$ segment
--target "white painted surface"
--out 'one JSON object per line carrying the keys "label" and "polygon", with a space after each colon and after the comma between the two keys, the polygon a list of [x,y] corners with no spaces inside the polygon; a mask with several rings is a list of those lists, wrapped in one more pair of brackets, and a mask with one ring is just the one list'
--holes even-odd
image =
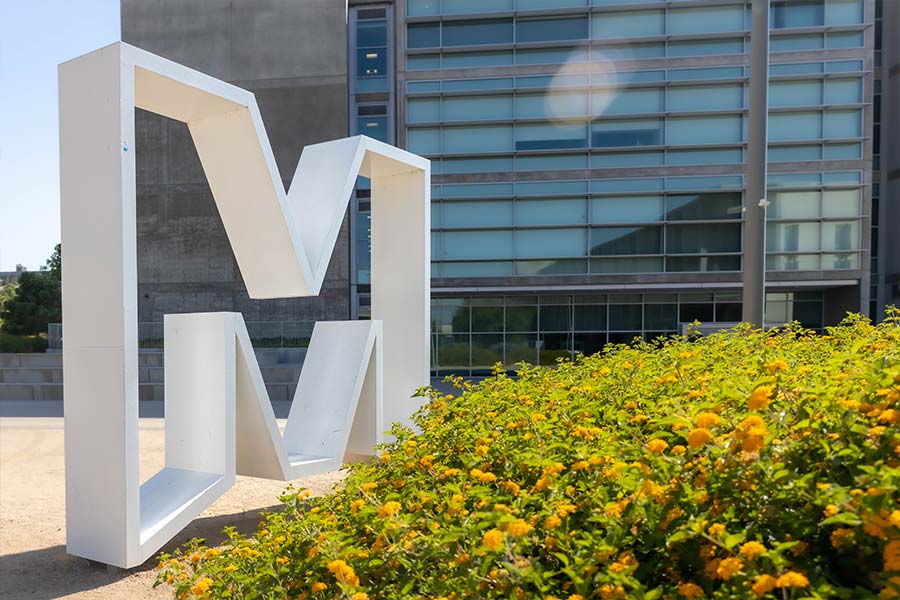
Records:
{"label": "white painted surface", "polygon": [[[292,478],[338,468],[347,453],[368,454],[393,421],[406,422],[419,403],[409,397],[417,387],[428,384],[430,275],[430,167],[427,160],[363,136],[308,146],[302,154],[289,192],[284,190],[253,94],[129,45],[119,42],[60,65],[60,130],[63,268],[63,291],[67,506],[67,549],[72,554],[127,568],[141,563],[233,483],[236,473],[275,478]],[[135,215],[134,110],[136,106],[187,123],[251,298],[310,296],[319,293],[357,175],[372,179],[372,322],[321,322],[316,327],[283,439],[279,434],[242,318],[235,313],[166,316],[166,468],[139,487],[137,447],[137,281]]]}

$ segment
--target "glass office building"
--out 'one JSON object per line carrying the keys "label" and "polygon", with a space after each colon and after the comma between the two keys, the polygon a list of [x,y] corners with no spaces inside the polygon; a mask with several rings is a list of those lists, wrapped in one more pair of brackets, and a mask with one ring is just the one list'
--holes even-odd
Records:
{"label": "glass office building", "polygon": [[[484,375],[496,361],[511,365],[521,360],[551,364],[557,357],[597,351],[605,344],[678,333],[690,322],[733,323],[741,318],[742,216],[748,119],[750,8],[743,0],[399,0],[395,3],[351,5],[349,38],[351,130],[387,141],[432,159],[433,374]],[[878,153],[879,83],[876,45],[881,43],[882,5],[874,0],[776,0],[771,3],[770,24],[767,273],[766,321],[775,324],[796,319],[815,330],[838,321],[848,311],[878,312],[877,249]],[[353,280],[358,315],[366,316],[368,297],[368,194],[361,180],[353,215]]]}

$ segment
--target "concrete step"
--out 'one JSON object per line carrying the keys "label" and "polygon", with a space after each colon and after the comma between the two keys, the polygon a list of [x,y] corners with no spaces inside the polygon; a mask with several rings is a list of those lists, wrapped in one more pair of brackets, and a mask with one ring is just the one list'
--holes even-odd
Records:
{"label": "concrete step", "polygon": [[42,401],[62,401],[63,397],[63,388],[62,384],[58,384],[42,383],[38,384],[18,383],[0,383],[0,401],[14,400],[19,401],[27,401],[31,400]]}
{"label": "concrete step", "polygon": [[63,371],[61,367],[55,368],[30,368],[16,367],[14,368],[0,368],[0,383],[62,383],[62,377]]}
{"label": "concrete step", "polygon": [[0,368],[29,368],[62,367],[62,354],[35,353],[19,354],[20,353],[0,353]]}

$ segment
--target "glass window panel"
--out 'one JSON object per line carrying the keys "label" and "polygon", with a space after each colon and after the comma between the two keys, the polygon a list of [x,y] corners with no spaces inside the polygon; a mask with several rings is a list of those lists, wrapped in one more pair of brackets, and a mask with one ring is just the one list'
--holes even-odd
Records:
{"label": "glass window panel", "polygon": [[537,331],[537,306],[519,305],[515,306],[506,306],[506,331],[525,332]]}
{"label": "glass window panel", "polygon": [[387,117],[381,117],[374,116],[370,117],[359,117],[357,120],[357,130],[358,134],[364,135],[383,142],[387,142]]}
{"label": "glass window panel", "polygon": [[799,321],[804,327],[813,328],[820,328],[823,324],[823,306],[822,302],[794,302],[792,306],[793,319]]}
{"label": "glass window panel", "polygon": [[440,154],[441,150],[440,145],[440,128],[435,127],[433,128],[412,128],[408,129],[407,138],[407,148],[409,151],[417,154],[426,155]]}
{"label": "glass window panel", "polygon": [[525,362],[529,364],[535,364],[537,361],[537,347],[538,343],[535,335],[530,336],[526,335],[505,335],[505,342],[506,365],[510,367],[520,362]]}
{"label": "glass window panel", "polygon": [[483,261],[481,262],[461,262],[443,263],[440,265],[442,277],[488,277],[509,276],[514,274],[513,262],[495,261]]}
{"label": "glass window panel", "polygon": [[662,178],[648,178],[592,180],[590,184],[590,191],[597,194],[615,192],[635,192],[662,191],[664,186]]}
{"label": "glass window panel", "polygon": [[441,45],[440,40],[440,24],[436,22],[430,23],[415,23],[407,25],[407,48],[413,48],[438,47]]}
{"label": "glass window panel", "polygon": [[474,67],[513,65],[513,53],[510,51],[498,51],[496,52],[478,52],[452,53],[444,54],[442,68],[446,69]]}
{"label": "glass window panel", "polygon": [[471,327],[473,332],[502,332],[504,320],[503,306],[471,306]]}
{"label": "glass window panel", "polygon": [[666,229],[666,252],[671,253],[699,253],[722,252],[739,252],[741,248],[741,224],[697,224],[695,225],[668,225]]}
{"label": "glass window panel", "polygon": [[443,187],[443,197],[448,198],[467,198],[494,197],[513,196],[513,185],[510,183],[499,183],[497,184],[445,184]]}
{"label": "glass window panel", "polygon": [[443,235],[443,249],[442,258],[451,259],[496,258],[513,258],[513,238],[512,231],[445,231]]}
{"label": "glass window panel", "polygon": [[844,254],[823,254],[821,257],[821,261],[822,269],[859,269],[859,256],[855,253],[846,253]]}
{"label": "glass window panel", "polygon": [[859,79],[829,79],[825,81],[825,104],[845,104],[858,103],[862,102],[862,81]]}
{"label": "glass window panel", "polygon": [[666,119],[666,143],[672,145],[684,145],[707,144],[729,142],[740,142],[742,138],[742,120],[740,115],[724,115],[720,116],[696,117],[679,117]]}
{"label": "glass window panel", "polygon": [[440,15],[440,0],[407,0],[407,16],[425,16]]}
{"label": "glass window panel", "polygon": [[434,54],[430,55],[411,55],[407,57],[407,69],[408,71],[439,69],[440,67],[440,55]]}
{"label": "glass window panel", "polygon": [[[852,61],[830,61],[825,63],[825,71],[829,73],[863,71],[863,61],[850,60]],[[878,92],[877,85],[876,87],[876,93]]]}
{"label": "glass window panel", "polygon": [[586,6],[590,4],[589,0],[516,0],[516,6],[517,10],[539,10],[551,8],[576,7]]}
{"label": "glass window panel", "polygon": [[514,9],[513,0],[451,0],[443,2],[443,14],[464,14],[488,12],[508,11]]}
{"label": "glass window panel", "polygon": [[741,4],[732,6],[708,6],[693,8],[670,8],[668,12],[668,31],[669,35],[678,34],[714,33],[732,31],[742,31],[744,27],[744,8]]}
{"label": "glass window panel", "polygon": [[469,362],[469,334],[453,334],[451,335],[437,335],[437,362],[440,367],[447,368],[464,368],[467,373]]}
{"label": "glass window panel", "polygon": [[447,158],[443,159],[443,173],[447,174],[466,173],[497,172],[506,172],[513,169],[513,158],[509,156],[505,157],[465,158]]}
{"label": "glass window panel", "polygon": [[675,41],[669,42],[667,55],[670,57],[707,56],[714,55],[743,54],[743,39],[739,38],[734,39],[691,40],[685,41]]}
{"label": "glass window panel", "polygon": [[588,38],[588,23],[587,16],[549,19],[520,19],[516,20],[515,35],[516,43],[564,40],[579,40]]}
{"label": "glass window panel", "polygon": [[637,59],[665,57],[665,42],[657,42],[655,43],[639,43],[616,45],[605,45],[601,47],[592,47],[591,52],[591,60],[596,63],[601,63],[613,61],[625,61]]}
{"label": "glass window panel", "polygon": [[661,250],[661,242],[662,226],[641,226],[639,227],[607,227],[591,229],[591,255],[596,256],[651,254],[659,254]]}
{"label": "glass window panel", "polygon": [[465,299],[454,299],[443,299],[438,303],[433,305],[431,311],[432,329],[438,333],[464,333],[469,331],[469,307],[466,303]]}
{"label": "glass window panel", "polygon": [[591,168],[614,168],[662,165],[664,161],[664,153],[661,151],[653,151],[649,152],[612,152],[596,153],[591,156]]}
{"label": "glass window panel", "polygon": [[428,122],[437,122],[441,120],[440,109],[440,98],[410,98],[407,102],[407,121],[411,123]]}
{"label": "glass window panel", "polygon": [[742,187],[742,177],[738,175],[726,176],[723,175],[719,176],[713,176],[673,177],[667,178],[667,188],[669,191],[676,190],[694,190],[711,189],[734,188]]}
{"label": "glass window panel", "polygon": [[515,146],[517,150],[572,148],[586,147],[587,143],[586,136],[586,125],[579,123],[544,123],[540,124],[521,124],[516,127],[516,142]]}
{"label": "glass window panel", "polygon": [[586,154],[562,154],[560,155],[520,155],[516,157],[515,169],[520,171],[537,170],[572,169],[583,169],[588,167],[588,160]]}
{"label": "glass window panel", "polygon": [[638,304],[610,304],[608,308],[610,330],[638,330],[642,329],[643,320],[642,315],[642,305]]}
{"label": "glass window panel", "polygon": [[810,62],[808,63],[798,63],[776,64],[770,65],[769,70],[771,76],[798,74],[813,74],[823,72],[823,63],[819,62]]}
{"label": "glass window panel", "polygon": [[579,224],[585,223],[587,219],[586,201],[582,198],[577,199],[560,198],[556,199],[541,199],[517,200],[515,214],[516,224],[521,226],[538,225],[556,225]]}
{"label": "glass window panel", "polygon": [[386,48],[371,48],[357,50],[357,77],[385,77],[387,74],[387,52]]}
{"label": "glass window panel", "polygon": [[620,223],[651,222],[661,220],[663,212],[663,198],[659,196],[628,196],[624,197],[599,197],[590,199],[591,209],[591,222],[595,224]]}
{"label": "glass window panel", "polygon": [[818,105],[822,103],[822,82],[814,80],[806,80],[802,81],[778,81],[769,83],[769,106],[775,108],[784,107]]}
{"label": "glass window panel", "polygon": [[516,118],[554,118],[576,116],[582,116],[587,114],[587,92],[565,92],[530,94],[516,94]]}
{"label": "glass window panel", "polygon": [[861,183],[861,173],[858,171],[837,171],[835,172],[828,172],[822,173],[822,181],[824,185],[844,185]]}
{"label": "glass window panel", "polygon": [[644,329],[650,329],[668,331],[673,331],[677,330],[678,324],[678,314],[677,305],[673,304],[648,304],[644,306]]}
{"label": "glass window panel", "polygon": [[387,33],[385,20],[375,20],[373,21],[359,21],[357,24],[356,38],[357,36],[357,47],[362,48],[383,47],[387,45]]}
{"label": "glass window panel", "polygon": [[[670,165],[691,165],[714,164],[735,164],[743,162],[742,151],[740,148],[720,148],[711,150],[671,150],[666,153],[666,162]],[[771,149],[769,158],[771,159]]]}
{"label": "glass window panel", "polygon": [[742,196],[740,192],[733,193],[707,193],[683,195],[669,195],[666,199],[666,220],[703,220],[726,219],[741,219]]}
{"label": "glass window panel", "polygon": [[713,67],[711,68],[673,69],[668,71],[668,78],[672,81],[681,81],[711,79],[738,78],[743,77],[743,67]]}
{"label": "glass window panel", "polygon": [[366,76],[364,77],[358,77],[355,81],[355,92],[359,93],[370,92],[386,92],[388,88],[388,82],[387,77],[372,77]]}
{"label": "glass window panel", "polygon": [[478,201],[474,202],[443,202],[443,227],[473,227],[506,226],[511,225],[513,212],[512,201]]}
{"label": "glass window panel", "polygon": [[852,143],[850,144],[827,144],[824,148],[823,159],[828,160],[857,159],[862,158],[862,147],[860,143]]}
{"label": "glass window panel", "polygon": [[471,121],[499,119],[508,119],[513,117],[513,98],[509,95],[498,95],[496,96],[447,97],[443,98],[443,118],[447,121],[456,121],[460,120]]}
{"label": "glass window panel", "polygon": [[779,0],[771,3],[771,28],[815,27],[824,25],[824,5],[823,0]]}
{"label": "glass window panel", "polygon": [[540,335],[539,346],[539,363],[542,365],[556,365],[558,358],[571,358],[572,337],[572,333],[549,333]]}
{"label": "glass window panel", "polygon": [[482,152],[501,151],[511,151],[513,147],[513,127],[509,125],[492,125],[488,126],[445,127],[443,131],[443,152],[448,153]]}
{"label": "glass window panel", "polygon": [[824,46],[824,36],[821,34],[804,34],[802,35],[792,35],[784,36],[782,35],[772,36],[770,40],[770,50],[773,52],[787,52],[822,49]]}
{"label": "glass window panel", "polygon": [[443,80],[442,85],[444,91],[467,91],[478,90],[501,89],[511,89],[514,87],[513,78],[476,78],[478,79],[454,80]]}
{"label": "glass window panel", "polygon": [[824,117],[824,137],[829,138],[849,138],[861,136],[861,110],[850,110],[848,111],[826,111]]}
{"label": "glass window panel", "polygon": [[821,116],[819,112],[796,112],[794,113],[774,113],[769,116],[769,141],[775,141],[817,139],[821,138]]}
{"label": "glass window panel", "polygon": [[663,89],[649,88],[621,89],[608,88],[593,90],[591,94],[591,114],[598,116],[603,115],[635,114],[644,113],[654,113],[663,111]]}
{"label": "glass window panel", "polygon": [[540,306],[540,319],[539,323],[540,331],[571,331],[571,307],[566,305],[558,306]]}
{"label": "glass window panel", "polygon": [[779,187],[797,187],[818,186],[821,182],[821,173],[813,172],[815,173],[773,173],[768,176],[767,184],[770,188]]}
{"label": "glass window panel", "polygon": [[517,271],[517,275],[529,276],[536,275],[554,275],[585,274],[587,271],[587,261],[583,259],[581,260],[563,259],[561,260],[521,260],[516,263]]}
{"label": "glass window panel", "polygon": [[853,190],[826,190],[823,192],[822,209],[822,216],[827,217],[855,217],[860,215],[860,208],[861,190],[855,189]]}
{"label": "glass window panel", "polygon": [[513,42],[513,24],[511,19],[500,19],[496,20],[443,21],[443,46],[460,46],[471,45],[504,44]]}
{"label": "glass window panel", "polygon": [[862,0],[827,0],[825,7],[825,25],[834,25],[857,24],[863,23],[863,4]]}
{"label": "glass window panel", "polygon": [[663,10],[647,10],[641,11],[599,13],[592,16],[592,37],[599,39],[630,37],[644,37],[665,34],[665,19]]}
{"label": "glass window panel", "polygon": [[704,323],[713,321],[714,309],[714,304],[710,303],[686,303],[682,302],[679,306],[679,322],[684,323],[690,323],[697,321]]}
{"label": "glass window panel", "polygon": [[537,89],[550,88],[578,87],[588,85],[588,74],[561,74],[554,76],[545,75],[539,76],[521,76],[516,78],[516,88],[519,89],[533,88]]}
{"label": "glass window panel", "polygon": [[[819,255],[815,254],[811,254],[773,255],[771,254],[766,256],[766,269],[776,271],[815,270],[819,270]],[[784,322],[784,320],[780,321],[773,321],[769,319],[768,302],[767,304],[767,322]]]}
{"label": "glass window panel", "polygon": [[518,196],[529,195],[568,195],[575,194],[584,195],[587,191],[587,182],[582,180],[569,180],[567,181],[531,182],[521,182],[516,184],[516,192]]}
{"label": "glass window panel", "polygon": [[547,229],[545,230],[520,230],[516,232],[516,245],[518,257],[525,258],[564,257],[578,257],[585,256],[586,250],[586,229]]}
{"label": "glass window panel", "polygon": [[472,334],[472,341],[471,355],[473,375],[482,374],[487,375],[496,363],[503,361],[503,336],[495,334]]}
{"label": "glass window panel", "polygon": [[808,252],[815,252],[819,250],[819,222],[810,222],[806,223],[767,223],[766,248],[768,252],[795,252],[799,251]]}
{"label": "glass window panel", "polygon": [[681,86],[674,86],[669,88],[666,95],[666,110],[672,112],[681,112],[715,110],[740,109],[743,105],[743,92],[741,84],[730,84],[728,85]]}
{"label": "glass window panel", "polygon": [[520,65],[565,63],[574,62],[584,62],[589,60],[589,50],[586,48],[552,48],[548,49],[520,49],[516,51],[515,59],[515,63]]}
{"label": "glass window panel", "polygon": [[717,303],[715,307],[715,322],[727,322],[736,323],[742,321],[742,304],[738,303]]}
{"label": "glass window panel", "polygon": [[864,46],[864,41],[863,32],[854,32],[828,32],[826,35],[826,48],[830,49],[851,48],[858,48]]}
{"label": "glass window panel", "polygon": [[666,258],[666,272],[704,272],[737,271],[741,269],[741,261],[740,256],[720,255],[705,255],[703,256],[689,256],[673,257],[671,256]]}
{"label": "glass window panel", "polygon": [[607,327],[607,308],[606,304],[594,305],[576,305],[574,308],[574,327],[576,331],[604,331]]}
{"label": "glass window panel", "polygon": [[819,145],[806,145],[802,146],[776,146],[768,148],[768,161],[773,162],[806,161],[819,160],[821,157],[821,149]]}
{"label": "glass window panel", "polygon": [[859,225],[858,221],[848,221],[846,222],[826,222],[822,223],[822,244],[821,246],[823,251],[836,251],[855,250],[859,249]]}
{"label": "glass window panel", "polygon": [[600,274],[663,272],[663,261],[662,257],[617,257],[615,258],[591,258],[590,263],[591,273]]}
{"label": "glass window panel", "polygon": [[607,120],[595,121],[591,124],[592,140],[592,147],[621,147],[658,145],[662,144],[662,121],[658,119],[646,119],[644,120]]}
{"label": "glass window panel", "polygon": [[603,350],[607,342],[607,333],[574,333],[574,352],[589,356],[593,355]]}

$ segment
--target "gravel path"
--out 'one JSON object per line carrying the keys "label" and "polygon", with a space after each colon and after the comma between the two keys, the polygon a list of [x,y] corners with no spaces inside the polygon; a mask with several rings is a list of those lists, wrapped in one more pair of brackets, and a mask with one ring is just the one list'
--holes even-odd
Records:
{"label": "gravel path", "polygon": [[[65,549],[63,422],[61,418],[1,418],[0,423],[0,599],[30,599],[39,600],[60,598],[134,600],[173,598],[164,588],[153,589],[155,559],[130,570],[109,568],[67,555]],[[204,537],[211,542],[219,541],[222,527],[233,525],[243,532],[253,531],[259,519],[260,512],[277,508],[279,496],[286,486],[285,482],[238,477],[236,485],[221,497],[164,549],[170,550],[192,537]],[[162,467],[164,459],[164,421],[160,419],[142,419],[140,424],[141,480],[145,480]],[[295,486],[308,488],[314,495],[326,494],[342,476],[338,471],[296,481]]]}

